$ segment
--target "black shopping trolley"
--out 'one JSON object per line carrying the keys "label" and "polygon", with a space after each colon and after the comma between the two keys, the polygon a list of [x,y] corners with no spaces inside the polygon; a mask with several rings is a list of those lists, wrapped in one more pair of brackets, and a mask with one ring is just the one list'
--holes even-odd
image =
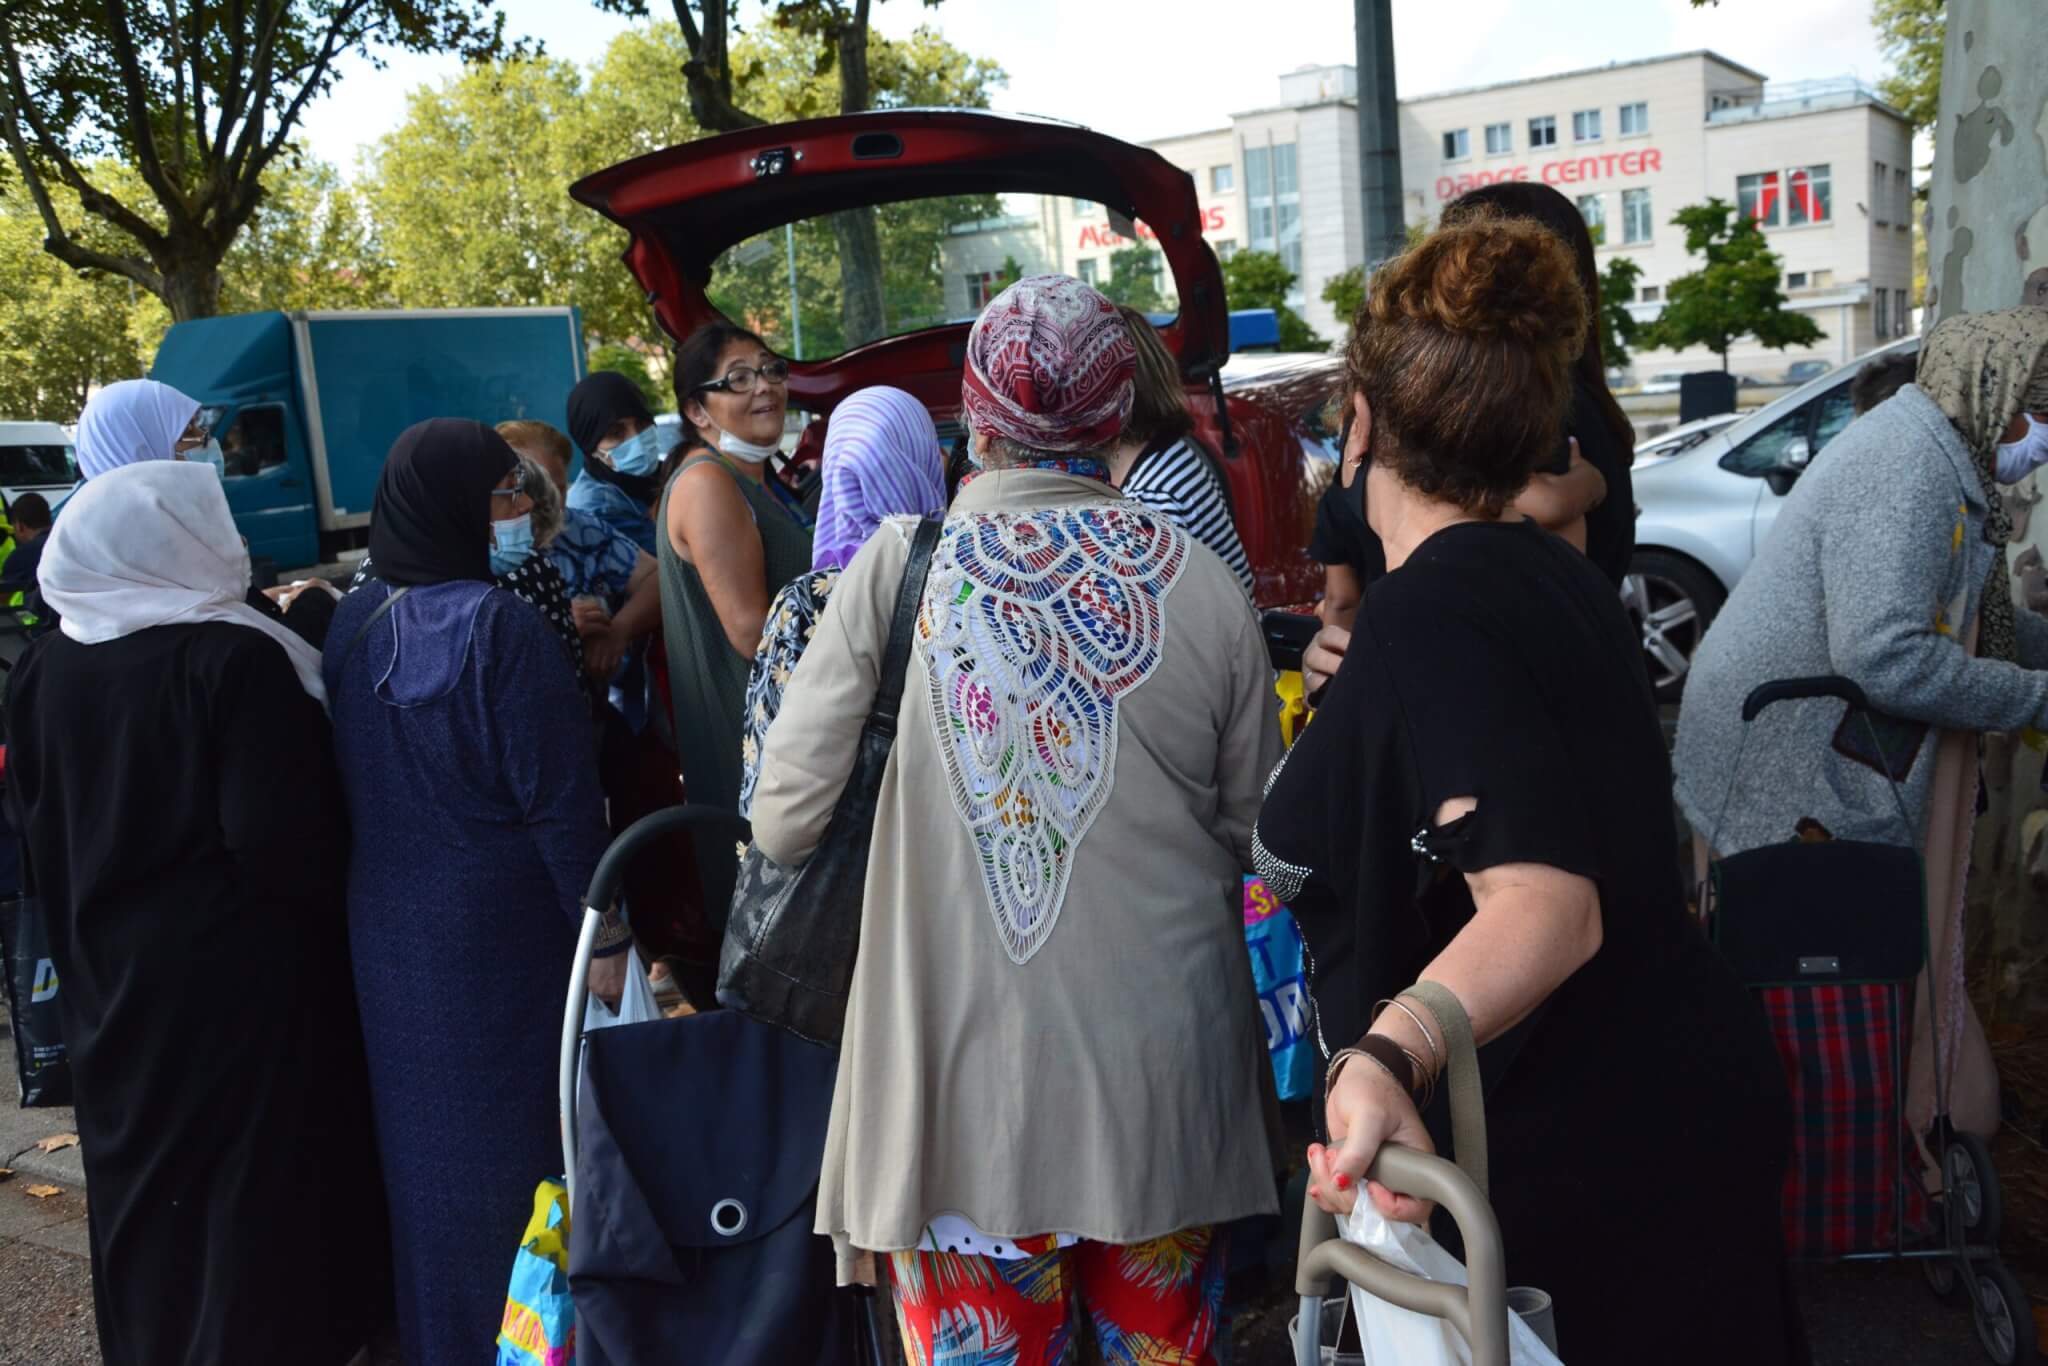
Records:
{"label": "black shopping trolley", "polygon": [[1795,1119],[1793,1157],[1784,1185],[1784,1228],[1789,1255],[1802,1260],[1918,1260],[1931,1288],[1943,1299],[1966,1293],[1981,1343],[2000,1366],[2036,1361],[2035,1326],[2027,1296],[1997,1255],[2002,1210],[1997,1178],[1984,1143],[1949,1124],[1936,1011],[1929,1009],[1937,1116],[1929,1140],[1940,1156],[1941,1191],[1928,1196],[1914,1167],[1904,1096],[1915,980],[1930,958],[1924,864],[1898,782],[1911,757],[1887,749],[1864,693],[1846,677],[1823,676],[1765,682],[1744,700],[1743,739],[1730,774],[1731,797],[1754,719],[1772,704],[1828,697],[1848,704],[1848,720],[1889,784],[1903,833],[1900,843],[1798,837],[1714,859],[1701,905],[1710,938],[1766,1010],[1792,1094]]}
{"label": "black shopping trolley", "polygon": [[600,861],[588,892],[564,1018],[559,1076],[564,1161],[570,1200],[569,1278],[577,1316],[578,1360],[588,1366],[628,1366],[657,1361],[719,1362],[727,1366],[775,1366],[795,1362],[861,1366],[881,1360],[871,1296],[836,1288],[832,1245],[811,1232],[823,1144],[836,1070],[836,1054],[730,1010],[584,1031],[589,969],[602,908],[610,905],[629,861],[664,836],[687,830],[709,841],[748,838],[747,822],[729,812],[683,805],[647,815],[620,834]]}

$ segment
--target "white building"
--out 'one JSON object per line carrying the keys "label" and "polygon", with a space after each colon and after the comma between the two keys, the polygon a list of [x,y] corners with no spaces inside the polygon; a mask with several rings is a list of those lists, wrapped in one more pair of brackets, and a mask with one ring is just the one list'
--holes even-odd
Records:
{"label": "white building", "polygon": [[[1730,369],[1775,378],[1796,360],[1842,361],[1909,330],[1912,309],[1910,127],[1901,115],[1853,80],[1768,84],[1762,75],[1710,52],[1699,51],[1404,100],[1399,115],[1406,216],[1411,224],[1431,225],[1445,203],[1477,185],[1512,179],[1541,181],[1574,198],[1595,232],[1601,265],[1618,253],[1642,268],[1632,312],[1644,320],[1658,315],[1668,281],[1698,267],[1670,220],[1675,210],[1718,196],[1758,219],[1783,264],[1789,303],[1812,316],[1826,336],[1810,351],[1773,352],[1743,340],[1729,354]],[[1282,77],[1278,105],[1235,115],[1230,127],[1161,140],[1149,145],[1194,176],[1204,210],[1204,234],[1222,257],[1243,246],[1277,252],[1298,275],[1293,305],[1319,334],[1338,338],[1346,325],[1320,297],[1326,281],[1364,259],[1355,71],[1342,65],[1308,68]],[[960,228],[946,255],[950,303],[972,312],[978,278],[994,279],[1011,256],[1027,270],[1055,269],[1087,279],[1107,279],[1111,252],[1132,244],[1110,229],[1100,207],[1014,195],[1008,219]],[[1635,360],[1639,375],[1714,366],[1710,353],[1647,353]]]}

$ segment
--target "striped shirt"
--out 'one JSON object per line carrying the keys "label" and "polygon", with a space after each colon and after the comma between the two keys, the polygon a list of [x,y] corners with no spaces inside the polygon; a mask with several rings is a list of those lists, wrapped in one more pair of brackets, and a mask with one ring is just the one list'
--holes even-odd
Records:
{"label": "striped shirt", "polygon": [[1237,578],[1249,596],[1254,591],[1254,580],[1243,544],[1232,521],[1219,477],[1203,455],[1184,438],[1165,448],[1141,453],[1123,480],[1120,492],[1165,516],[1218,555]]}

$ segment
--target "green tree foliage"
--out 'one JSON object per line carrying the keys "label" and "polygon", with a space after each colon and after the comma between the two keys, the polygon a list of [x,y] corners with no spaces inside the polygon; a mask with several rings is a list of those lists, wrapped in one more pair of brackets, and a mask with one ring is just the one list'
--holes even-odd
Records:
{"label": "green tree foliage", "polygon": [[1613,369],[1627,368],[1631,360],[1631,350],[1643,328],[1628,310],[1628,304],[1635,298],[1636,282],[1642,272],[1640,264],[1630,257],[1616,256],[1609,261],[1599,276],[1600,306],[1597,320],[1603,366]]}
{"label": "green tree foliage", "polygon": [[1276,253],[1241,249],[1222,265],[1227,302],[1230,309],[1272,308],[1276,312],[1279,330],[1279,350],[1288,352],[1327,350],[1329,343],[1315,333],[1285,301],[1297,278]]}
{"label": "green tree foliage", "polygon": [[1917,131],[1931,128],[1937,119],[1945,29],[1945,0],[1872,0],[1872,21],[1881,47],[1893,64],[1893,73],[1878,83],[1882,97],[1906,115]]}
{"label": "green tree foliage", "polygon": [[70,422],[76,419],[90,389],[120,379],[141,376],[147,359],[131,327],[133,285],[100,272],[79,272],[44,252],[45,225],[37,209],[18,194],[0,194],[0,314],[8,324],[0,330],[0,419]]}
{"label": "green tree foliage", "polygon": [[[0,127],[16,174],[45,227],[47,252],[69,267],[121,275],[161,299],[176,319],[209,316],[220,305],[223,260],[255,214],[307,106],[334,83],[336,59],[347,53],[373,58],[373,48],[420,53],[452,50],[475,60],[504,52],[503,15],[487,0],[207,0],[136,9],[126,0],[6,0],[0,7]],[[102,172],[106,166],[132,166],[140,187],[116,188]]]}
{"label": "green tree foliage", "polygon": [[1687,253],[1705,258],[1701,268],[1668,283],[1663,314],[1643,331],[1641,339],[1645,345],[1676,350],[1698,345],[1719,354],[1725,372],[1729,348],[1746,334],[1772,350],[1811,344],[1821,339],[1822,332],[1809,316],[1787,309],[1781,288],[1782,266],[1757,224],[1717,197],[1703,203],[1678,210],[1671,222],[1684,230]]}
{"label": "green tree foliage", "polygon": [[280,160],[267,180],[261,206],[222,261],[222,308],[229,313],[299,309],[356,309],[391,306],[389,271],[380,253],[365,194],[345,183],[332,165],[316,160]]}
{"label": "green tree foliage", "polygon": [[668,388],[654,379],[645,358],[639,351],[619,343],[605,343],[594,348],[589,359],[590,369],[615,371],[624,375],[638,388],[652,412],[658,413],[675,408],[675,398]]}
{"label": "green tree foliage", "polygon": [[1161,288],[1163,257],[1153,248],[1139,243],[1116,250],[1111,254],[1109,275],[1101,286],[1101,292],[1112,301],[1149,314],[1166,311],[1166,300]]}
{"label": "green tree foliage", "polygon": [[1366,295],[1366,282],[1364,265],[1353,265],[1337,275],[1327,279],[1321,292],[1322,299],[1331,305],[1334,312],[1349,327],[1363,306]]}

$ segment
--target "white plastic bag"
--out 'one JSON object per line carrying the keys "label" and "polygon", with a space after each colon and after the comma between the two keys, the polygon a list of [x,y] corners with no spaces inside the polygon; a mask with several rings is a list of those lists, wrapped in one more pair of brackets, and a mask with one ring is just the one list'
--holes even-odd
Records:
{"label": "white plastic bag", "polygon": [[618,1010],[614,1011],[593,993],[587,996],[584,1017],[584,1032],[618,1025],[640,1023],[662,1018],[644,967],[637,953],[637,948],[629,946],[626,953],[625,982]]}
{"label": "white plastic bag", "polygon": [[[1351,1290],[1352,1310],[1357,1320],[1365,1361],[1371,1366],[1471,1366],[1471,1354],[1465,1339],[1449,1321],[1411,1311],[1383,1301],[1354,1286]],[[1467,1275],[1462,1264],[1435,1242],[1425,1227],[1385,1219],[1362,1192],[1351,1214],[1336,1216],[1340,1236],[1394,1266],[1438,1282],[1465,1285]],[[1512,1313],[1508,1314],[1511,1366],[1563,1366],[1532,1329]]]}

